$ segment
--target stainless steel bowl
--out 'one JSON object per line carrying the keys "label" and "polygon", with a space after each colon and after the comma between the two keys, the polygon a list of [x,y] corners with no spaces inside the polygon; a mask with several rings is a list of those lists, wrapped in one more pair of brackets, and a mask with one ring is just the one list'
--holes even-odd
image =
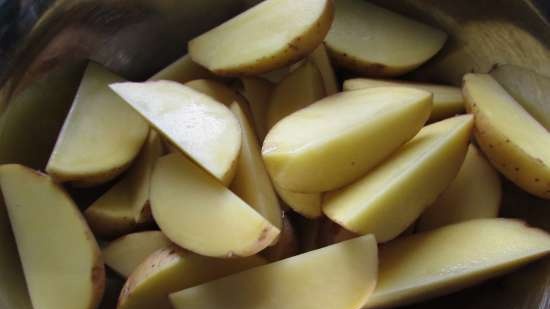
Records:
{"label": "stainless steel bowl", "polygon": [[[192,37],[233,16],[260,0],[22,0],[16,1],[0,0],[0,112],[7,110],[15,114],[10,121],[0,117],[0,163],[21,162],[36,168],[43,168],[78,83],[78,76],[86,59],[94,60],[131,80],[143,80],[185,53],[186,43]],[[550,2],[546,0],[479,0],[475,1],[433,0],[374,0],[378,4],[444,29],[451,35],[443,51],[407,78],[448,83],[459,85],[465,72],[486,72],[497,64],[514,64],[550,77]],[[550,259],[548,258],[504,277],[456,294],[413,306],[413,308],[499,308],[550,309]],[[550,203],[527,195],[510,183],[506,183],[502,215],[523,218],[533,225],[550,230]],[[9,149],[16,149],[31,154],[26,157],[15,156]]]}

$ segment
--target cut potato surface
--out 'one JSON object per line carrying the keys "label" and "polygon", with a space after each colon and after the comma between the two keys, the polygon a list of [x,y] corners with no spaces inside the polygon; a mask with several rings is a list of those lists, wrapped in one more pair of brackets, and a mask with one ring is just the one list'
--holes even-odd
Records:
{"label": "cut potato surface", "polygon": [[312,61],[319,70],[321,74],[323,81],[325,91],[327,95],[331,95],[335,94],[339,91],[339,87],[332,64],[326,49],[325,44],[320,44],[312,53],[309,57],[310,61]]}
{"label": "cut potato surface", "polygon": [[267,115],[267,126],[269,130],[280,120],[292,113],[305,107],[321,99],[325,96],[325,92],[322,77],[319,71],[312,62],[305,61],[301,66],[292,72],[281,81],[274,89],[270,100]]}
{"label": "cut potato surface", "polygon": [[3,199],[0,197],[0,278],[3,278],[0,281],[0,308],[11,309],[32,309],[30,298],[24,276],[14,237],[10,227],[10,224],[7,212]]}
{"label": "cut potato surface", "polygon": [[528,227],[519,221],[507,219],[479,219],[452,225],[431,231],[396,240],[382,247],[380,251],[380,261],[379,280],[376,288],[364,308],[391,308],[449,293],[509,271],[550,253],[550,236],[544,231]]}
{"label": "cut potato surface", "polygon": [[378,258],[375,238],[369,235],[361,237],[273,263],[255,268],[170,295],[171,300],[175,309],[207,309],[215,308],[238,309],[252,309],[256,308],[269,309],[311,309],[318,308],[321,303],[325,308],[359,309],[364,304],[376,285]]}
{"label": "cut potato surface", "polygon": [[246,11],[221,25],[190,41],[188,45],[189,52],[193,60],[219,75],[251,75],[264,73],[284,66],[300,59],[312,51],[322,42],[330,27],[333,17],[333,5],[331,0],[267,0]]}
{"label": "cut potato surface", "polygon": [[170,154],[158,160],[152,177],[151,198],[151,203],[153,215],[160,228],[169,239],[180,246],[202,255],[216,257],[250,256],[260,251],[275,241],[280,231],[249,206],[220,183],[185,157],[178,154]]}
{"label": "cut potato surface", "polygon": [[465,108],[461,89],[458,87],[430,84],[392,80],[387,80],[360,78],[350,79],[345,81],[343,86],[345,91],[364,89],[379,87],[395,86],[400,87],[410,87],[427,91],[433,94],[433,108],[430,117],[430,121],[435,121],[440,120],[464,113]]}
{"label": "cut potato surface", "polygon": [[150,181],[152,170],[156,161],[162,155],[162,144],[158,135],[155,131],[151,130],[147,141],[138,157],[131,167],[126,175],[117,183],[90,206],[86,210],[84,214],[92,230],[97,235],[108,238],[120,236],[135,230],[138,226],[152,223],[153,220],[149,204],[149,199]]}
{"label": "cut potato surface", "polygon": [[188,155],[196,162],[221,181],[226,184],[230,183],[233,178],[241,145],[241,131],[238,121],[228,108],[210,97],[178,83],[167,81],[155,81],[157,82],[134,83],[122,83],[112,84],[111,88],[144,117],[178,149]]}
{"label": "cut potato surface", "polygon": [[243,134],[241,151],[236,173],[230,189],[245,202],[253,208],[274,226],[281,230],[283,225],[281,208],[269,176],[265,168],[257,138],[244,112],[238,103],[231,104],[231,110],[239,120]]}
{"label": "cut potato surface", "polygon": [[498,174],[486,159],[479,152],[475,146],[470,145],[464,162],[457,176],[445,191],[440,195],[435,203],[427,208],[427,209],[422,215],[417,225],[417,230],[422,231],[464,221],[481,218],[493,218],[498,216],[499,209],[502,195],[501,182]]}
{"label": "cut potato surface", "polygon": [[267,112],[269,102],[274,86],[271,82],[260,78],[242,78],[241,80],[243,87],[241,94],[248,100],[254,123],[255,128],[259,141],[262,143],[267,133]]}
{"label": "cut potato surface", "polygon": [[336,189],[352,182],[379,163],[418,132],[428,118],[432,108],[432,95],[427,92],[410,88],[382,87],[342,93],[330,96],[284,118],[269,132],[263,145],[262,152],[266,165],[275,184],[284,189],[296,192],[317,193]]}
{"label": "cut potato surface", "polygon": [[95,308],[102,298],[105,281],[105,273],[100,251],[95,239],[73,201],[50,177],[20,165],[2,165],[0,169],[0,184],[7,208],[33,306],[34,309],[68,308],[81,309]]}
{"label": "cut potato surface", "polygon": [[156,251],[171,246],[171,242],[159,231],[148,231],[144,232],[141,232],[129,234],[119,238],[110,243],[102,251],[106,265],[120,275],[125,278],[129,277],[132,272],[150,255]]}
{"label": "cut potato surface", "polygon": [[379,242],[385,242],[394,238],[407,229],[452,181],[456,177],[465,157],[473,124],[473,117],[469,115],[464,115],[437,122],[422,129],[419,134],[380,165],[356,182],[339,190],[327,193],[323,202],[323,211],[328,217],[348,230],[358,234],[374,234]]}
{"label": "cut potato surface", "polygon": [[169,294],[178,291],[254,267],[267,263],[263,258],[256,256],[232,259],[220,259],[205,257],[172,246],[157,251],[147,258],[132,274],[123,288],[120,296],[117,309],[172,309],[169,299]]}
{"label": "cut potato surface", "polygon": [[202,79],[214,78],[215,76],[212,72],[194,62],[189,55],[185,55],[177,60],[154,75],[148,79],[152,81],[159,80],[169,80],[181,83],[186,83],[193,80]]}
{"label": "cut potato surface", "polygon": [[293,192],[282,188],[275,185],[276,191],[281,199],[294,211],[305,217],[310,218],[319,218],[322,214],[321,207],[322,193],[307,193]]}
{"label": "cut potato surface", "polygon": [[481,148],[493,165],[510,180],[526,191],[545,199],[550,199],[550,133],[504,90],[490,75],[482,74],[469,74],[464,77],[464,85],[463,89],[467,110],[475,115],[476,124],[475,137]]}
{"label": "cut potato surface", "polygon": [[362,0],[336,0],[335,5],[335,18],[331,28],[325,40],[328,50],[335,61],[341,66],[353,71],[375,77],[384,77],[401,75],[416,68],[436,54],[445,43],[447,36],[444,32],[400,15]]}
{"label": "cut potato surface", "polygon": [[203,79],[197,79],[199,80],[194,80],[187,83],[184,85],[206,95],[219,102],[229,107],[230,107],[233,102],[238,102],[242,106],[246,106],[245,100],[236,92],[232,89],[221,83],[213,80]]}
{"label": "cut potato surface", "polygon": [[80,86],[51,155],[46,170],[55,180],[64,182],[69,181],[86,186],[99,184],[112,179],[125,170],[137,155],[147,137],[149,125],[107,86],[111,83],[123,80],[99,65],[91,62],[86,69]]}

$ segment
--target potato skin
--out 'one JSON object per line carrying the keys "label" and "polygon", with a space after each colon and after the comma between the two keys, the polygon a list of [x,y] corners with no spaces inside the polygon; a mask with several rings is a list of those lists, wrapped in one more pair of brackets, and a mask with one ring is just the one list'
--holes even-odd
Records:
{"label": "potato skin", "polygon": [[340,67],[363,76],[367,76],[377,78],[386,78],[399,76],[411,71],[420,66],[420,64],[412,66],[394,67],[389,66],[379,63],[369,62],[365,62],[344,52],[336,50],[327,46],[328,51],[332,60]]}
{"label": "potato skin", "polygon": [[475,118],[474,136],[481,149],[487,156],[492,165],[507,178],[527,192],[544,199],[550,199],[550,167],[545,164],[541,159],[532,157],[527,154],[503,133],[494,128],[483,113],[479,110],[476,103],[465,86],[464,91],[465,104],[467,112],[474,114]]}

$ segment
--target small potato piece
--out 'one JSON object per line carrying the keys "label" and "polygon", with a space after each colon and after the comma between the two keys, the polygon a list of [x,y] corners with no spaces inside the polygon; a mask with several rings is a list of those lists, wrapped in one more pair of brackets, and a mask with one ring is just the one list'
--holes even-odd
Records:
{"label": "small potato piece", "polygon": [[519,221],[507,219],[478,219],[448,226],[396,240],[380,248],[380,257],[379,281],[375,290],[363,308],[392,308],[453,292],[509,271],[542,257],[550,253],[550,236],[544,231],[532,228]]}
{"label": "small potato piece", "polygon": [[359,309],[364,304],[375,287],[377,278],[377,248],[375,238],[368,235],[266,265],[258,267],[169,295],[174,309],[210,309],[214,308],[237,309],[310,309],[319,308],[321,303],[324,308]]}
{"label": "small potato piece", "polygon": [[347,69],[373,77],[386,77],[402,75],[418,67],[437,53],[445,43],[447,36],[444,32],[377,6],[366,1],[358,0],[336,0],[335,5],[335,17],[334,22],[325,40],[329,52],[337,64]]}
{"label": "small potato piece", "polygon": [[46,167],[46,171],[57,181],[63,182],[70,181],[83,186],[90,186],[99,184],[112,179],[124,171],[138,154],[148,135],[149,127],[146,121],[130,107],[107,86],[111,83],[122,81],[119,77],[97,64],[90,62],[85,72],[80,86]]}
{"label": "small potato piece", "polygon": [[115,240],[108,244],[102,251],[105,262],[105,264],[121,276],[125,278],[129,277],[132,272],[150,255],[156,251],[171,246],[171,242],[159,231],[145,231],[126,235]]}
{"label": "small potato piece", "polygon": [[167,81],[154,81],[142,83],[121,83],[111,84],[110,87],[147,120],[176,147],[225,184],[229,184],[233,178],[241,145],[241,131],[238,121],[227,107],[210,97],[188,87],[175,82]]}
{"label": "small potato piece", "polygon": [[251,77],[241,78],[243,86],[241,93],[247,100],[251,111],[255,129],[255,131],[260,142],[262,145],[268,130],[266,126],[267,122],[267,113],[269,101],[274,87],[274,84],[264,79]]}
{"label": "small potato piece", "polygon": [[107,238],[116,237],[133,231],[140,226],[153,223],[149,202],[150,180],[152,170],[156,161],[162,155],[162,144],[158,135],[155,131],[151,130],[147,141],[138,157],[127,173],[123,178],[104,194],[87,208],[84,214],[90,227],[95,234]]}
{"label": "small potato piece", "polygon": [[154,218],[162,231],[171,241],[184,248],[202,255],[223,258],[239,256],[243,257],[253,255],[262,250],[275,241],[279,235],[280,231],[253,209],[225,187],[213,177],[182,155],[178,154],[170,154],[158,160],[153,173],[151,189],[151,205]]}
{"label": "small potato piece", "polygon": [[75,309],[86,309],[95,308],[102,298],[105,284],[105,272],[100,250],[96,241],[80,212],[69,196],[51,177],[20,165],[12,164],[0,166],[0,185],[17,245],[32,304],[34,309],[68,308]]}
{"label": "small potato piece", "polygon": [[433,94],[433,107],[429,121],[436,121],[440,120],[464,113],[465,107],[461,89],[458,87],[430,84],[393,80],[385,80],[361,78],[354,79],[350,79],[345,81],[343,86],[345,91],[391,86],[402,87],[410,87],[427,91]]}
{"label": "small potato piece", "polygon": [[354,181],[379,163],[416,134],[428,118],[432,105],[432,95],[427,92],[409,88],[381,87],[337,94],[323,99],[284,118],[268,133],[262,149],[264,160],[272,178],[276,185],[284,189],[296,192],[315,193],[334,190]]}
{"label": "small potato piece", "polygon": [[270,100],[267,115],[267,126],[269,130],[280,120],[292,113],[305,107],[321,99],[325,96],[325,91],[322,77],[319,71],[312,62],[307,61],[298,68],[283,79],[274,89]]}
{"label": "small potato piece", "polygon": [[463,88],[467,110],[475,115],[475,138],[483,151],[491,162],[493,166],[513,182],[526,191],[541,198],[550,199],[550,132],[534,118],[503,89],[489,74],[467,74],[464,78],[464,84]]}
{"label": "small potato piece", "polygon": [[170,247],[156,251],[150,256],[132,273],[121,292],[117,309],[172,309],[169,299],[168,294],[187,288],[254,267],[267,263],[264,259],[258,256],[253,256],[245,258],[227,259],[220,259],[205,257],[186,251],[175,246]]}
{"label": "small potato piece", "polygon": [[319,70],[321,74],[323,81],[325,91],[328,96],[335,94],[339,91],[339,87],[332,64],[327,51],[325,44],[322,44],[313,51],[313,53],[308,57],[310,61],[312,61]]}
{"label": "small potato piece", "polygon": [[374,234],[378,242],[385,242],[393,239],[403,232],[420,216],[424,209],[435,201],[440,193],[449,185],[456,176],[465,157],[473,125],[473,117],[469,115],[464,115],[437,122],[422,129],[419,134],[372,171],[356,182],[339,190],[333,191],[326,194],[323,203],[323,211],[330,219],[344,227],[348,230],[358,234]]}
{"label": "small potato piece", "polygon": [[321,206],[322,194],[320,193],[302,193],[289,191],[275,185],[276,191],[281,199],[294,211],[307,218],[313,219],[322,216]]}
{"label": "small potato piece", "polygon": [[483,218],[493,218],[498,216],[502,193],[500,179],[498,174],[486,159],[482,155],[475,146],[470,145],[463,164],[457,176],[446,190],[440,195],[435,203],[429,207],[422,215],[417,225],[417,231],[423,231],[451,224],[474,219]]}
{"label": "small potato piece", "polygon": [[193,60],[219,75],[255,75],[271,71],[297,61],[314,50],[323,40],[329,29],[333,19],[333,4],[331,0],[267,0],[189,42],[188,46],[189,52]]}
{"label": "small potato piece", "polygon": [[193,80],[214,78],[216,76],[214,74],[203,67],[194,62],[189,55],[185,55],[177,60],[154,75],[148,79],[151,81],[160,80],[169,80],[177,82],[184,84]]}

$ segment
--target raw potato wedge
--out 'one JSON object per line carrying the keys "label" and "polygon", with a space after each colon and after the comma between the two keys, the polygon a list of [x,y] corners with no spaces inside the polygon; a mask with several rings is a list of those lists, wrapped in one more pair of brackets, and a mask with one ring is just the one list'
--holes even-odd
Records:
{"label": "raw potato wedge", "polygon": [[160,80],[169,80],[181,83],[183,84],[193,80],[202,79],[206,79],[215,78],[215,75],[210,71],[194,62],[189,55],[185,55],[177,60],[154,75],[148,79],[151,81]]}
{"label": "raw potato wedge", "polygon": [[271,82],[260,78],[248,77],[240,79],[243,85],[243,88],[240,93],[248,100],[254,123],[256,133],[260,142],[262,143],[267,133],[267,111],[269,102],[274,86]]}
{"label": "raw potato wedge", "polygon": [[319,303],[328,308],[340,308],[359,309],[365,302],[375,287],[377,278],[377,250],[375,238],[369,235],[283,260],[255,268],[176,293],[170,295],[173,307],[177,309],[207,309],[214,308],[237,309],[253,309],[257,308],[268,309],[308,309],[319,308]]}
{"label": "raw potato wedge", "polygon": [[108,266],[118,274],[127,279],[133,271],[150,255],[158,250],[169,247],[172,243],[159,231],[145,231],[126,235],[115,240],[108,244],[102,251],[106,266]]}
{"label": "raw potato wedge", "polygon": [[308,58],[312,61],[319,70],[321,74],[323,81],[324,87],[326,94],[330,96],[339,92],[339,87],[332,64],[327,51],[324,43],[318,46]]}
{"label": "raw potato wedge", "polygon": [[432,204],[455,178],[465,158],[473,125],[473,118],[470,114],[441,121],[425,127],[412,140],[377,167],[355,183],[341,189],[327,193],[324,198],[323,205],[323,211],[325,215],[348,230],[358,234],[374,234],[379,242],[385,242],[395,238],[404,231],[419,217],[426,207]]}
{"label": "raw potato wedge", "polygon": [[255,75],[268,72],[286,65],[295,62],[311,52],[322,42],[328,31],[333,19],[333,4],[331,0],[268,0],[259,4],[217,27],[190,41],[188,45],[189,53],[194,61],[219,75]]}
{"label": "raw potato wedge", "polygon": [[158,160],[152,176],[151,197],[152,212],[156,222],[167,237],[179,246],[202,255],[222,258],[227,257],[253,255],[262,250],[275,241],[280,234],[278,229],[220,183],[185,157],[178,154],[170,154]]}
{"label": "raw potato wedge", "polygon": [[322,193],[307,193],[293,192],[274,185],[276,191],[280,198],[294,211],[298,213],[303,216],[311,219],[318,218],[322,215],[321,207]]}
{"label": "raw potato wedge", "polygon": [[120,236],[133,231],[138,227],[153,223],[149,202],[150,181],[152,170],[156,161],[162,155],[162,144],[158,135],[155,131],[151,130],[147,141],[138,157],[130,168],[127,174],[117,183],[90,206],[86,210],[84,214],[91,229],[97,235],[108,238]]}
{"label": "raw potato wedge", "polygon": [[432,95],[427,92],[409,88],[376,88],[342,93],[328,97],[284,118],[269,132],[263,145],[262,152],[266,165],[275,184],[284,189],[296,192],[314,193],[334,190],[354,181],[379,163],[416,134],[428,119],[432,105]]}
{"label": "raw potato wedge", "polygon": [[265,257],[270,261],[276,261],[291,257],[297,254],[299,250],[299,246],[297,237],[296,232],[292,224],[286,215],[283,219],[283,225],[279,239],[276,245],[270,247],[265,249],[261,254]]}
{"label": "raw potato wedge", "polygon": [[416,230],[423,231],[451,224],[474,219],[483,218],[493,218],[498,216],[502,194],[501,184],[500,179],[498,174],[486,159],[482,155],[475,146],[470,145],[463,164],[457,176],[445,191],[440,195],[435,203],[427,208],[419,220]]}
{"label": "raw potato wedge", "polygon": [[147,137],[149,127],[147,123],[108,87],[110,83],[122,81],[120,77],[97,64],[90,62],[85,72],[80,86],[46,167],[46,171],[57,181],[65,182],[70,181],[83,186],[90,186],[99,184],[112,179],[124,171],[138,154]]}
{"label": "raw potato wedge", "polygon": [[322,77],[319,71],[312,62],[305,61],[301,66],[287,76],[277,85],[273,91],[270,101],[267,114],[267,126],[269,130],[280,120],[294,112],[303,108],[321,99],[325,96],[325,91]]}
{"label": "raw potato wedge", "polygon": [[427,91],[433,94],[433,108],[430,117],[430,121],[436,121],[440,120],[464,113],[465,108],[461,89],[458,87],[410,82],[393,80],[385,80],[361,78],[357,78],[355,79],[350,79],[345,81],[343,87],[345,91],[364,89],[379,87],[395,86],[400,87],[410,87]]}
{"label": "raw potato wedge", "polygon": [[382,247],[380,253],[379,281],[374,292],[368,300],[364,308],[391,308],[450,293],[511,270],[550,253],[550,236],[544,231],[528,227],[519,221],[507,219],[478,219],[444,227],[431,231],[396,240]]}
{"label": "raw potato wedge", "polygon": [[335,20],[325,40],[328,49],[335,62],[346,69],[373,77],[385,77],[401,75],[415,69],[436,54],[443,46],[448,36],[444,32],[377,6],[366,1],[358,0],[336,0],[335,5]]}
{"label": "raw potato wedge", "polygon": [[167,81],[157,81],[141,83],[121,83],[111,84],[111,88],[146,119],[175,146],[190,157],[202,167],[225,184],[229,184],[233,178],[241,145],[241,131],[238,121],[228,108],[210,97],[178,83]]}
{"label": "raw potato wedge", "polygon": [[245,202],[253,208],[273,225],[281,231],[283,226],[282,219],[282,213],[280,205],[263,161],[258,143],[258,140],[245,114],[239,105],[235,102],[230,108],[237,118],[239,120],[243,134],[241,151],[236,173],[230,189]]}
{"label": "raw potato wedge", "polygon": [[546,128],[538,122],[499,85],[490,75],[482,74],[467,74],[464,78],[464,84],[463,88],[467,110],[475,115],[476,126],[475,137],[479,145],[495,168],[524,190],[541,198],[550,199],[550,134]]}
{"label": "raw potato wedge", "polygon": [[172,246],[157,251],[147,258],[132,274],[123,288],[120,296],[117,309],[172,309],[169,299],[168,294],[187,288],[254,267],[267,263],[264,259],[258,256],[252,256],[244,258],[228,259],[220,259],[205,257]]}
{"label": "raw potato wedge", "polygon": [[209,96],[213,99],[229,107],[230,107],[233,102],[238,102],[242,106],[246,106],[246,100],[240,96],[234,90],[219,82],[213,80],[203,79],[197,79],[199,80],[194,80],[187,83],[184,85],[192,89]]}
{"label": "raw potato wedge", "polygon": [[5,201],[28,287],[34,309],[66,308],[83,309],[94,309],[102,298],[105,282],[105,273],[100,250],[93,235],[86,224],[78,209],[67,193],[48,176],[20,165],[13,164],[0,166],[0,185]]}
{"label": "raw potato wedge", "polygon": [[3,200],[0,196],[0,278],[3,278],[0,281],[0,308],[11,309],[32,309],[31,302],[23,272],[14,237],[11,229],[7,211]]}

